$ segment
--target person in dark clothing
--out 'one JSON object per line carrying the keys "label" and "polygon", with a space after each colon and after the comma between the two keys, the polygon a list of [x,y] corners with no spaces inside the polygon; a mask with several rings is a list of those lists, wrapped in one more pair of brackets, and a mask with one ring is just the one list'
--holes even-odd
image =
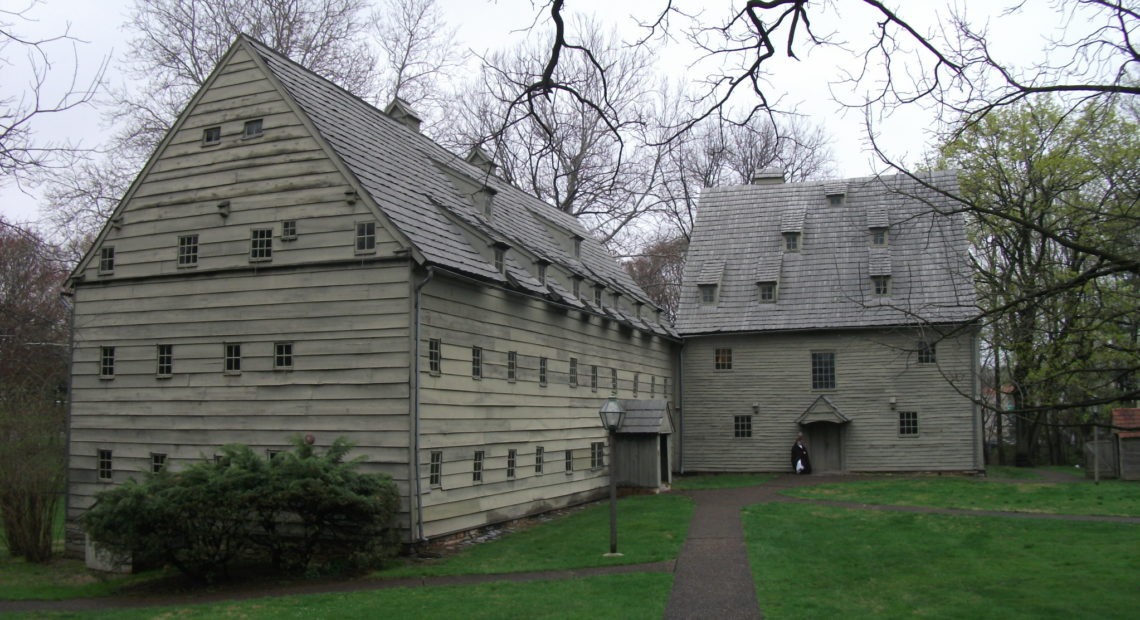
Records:
{"label": "person in dark clothing", "polygon": [[811,469],[810,458],[804,440],[802,433],[798,433],[794,444],[791,451],[791,456],[793,471],[798,474],[811,474]]}

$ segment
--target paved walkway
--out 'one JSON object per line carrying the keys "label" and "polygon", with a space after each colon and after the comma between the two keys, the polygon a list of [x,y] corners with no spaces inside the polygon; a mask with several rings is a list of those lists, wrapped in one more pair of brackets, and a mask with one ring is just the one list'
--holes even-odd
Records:
{"label": "paved walkway", "polygon": [[[688,535],[677,560],[647,564],[543,572],[381,580],[369,579],[312,582],[275,587],[259,586],[157,596],[123,596],[53,601],[0,601],[0,614],[50,611],[77,612],[160,606],[182,606],[221,601],[288,595],[345,592],[405,587],[448,585],[468,585],[500,581],[566,580],[598,575],[643,572],[673,572],[674,582],[664,617],[668,619],[695,619],[714,618],[718,620],[762,618],[746,553],[741,512],[748,505],[772,501],[805,502],[852,508],[983,516],[996,515],[1018,518],[1053,519],[1133,523],[1140,524],[1140,518],[1080,516],[937,509],[922,507],[882,506],[840,502],[795,499],[780,495],[781,491],[794,487],[864,479],[860,476],[796,476],[787,474],[756,487],[684,492],[694,499],[696,504]],[[1060,474],[1058,481],[1080,481]],[[1009,482],[1041,482],[1037,479]]]}

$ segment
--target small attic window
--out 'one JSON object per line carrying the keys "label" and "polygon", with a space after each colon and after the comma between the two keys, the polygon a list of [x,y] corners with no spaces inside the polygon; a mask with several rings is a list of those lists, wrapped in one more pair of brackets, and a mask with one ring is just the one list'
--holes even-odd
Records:
{"label": "small attic window", "polygon": [[576,275],[572,277],[572,293],[575,299],[581,299],[581,284],[582,280],[581,276]]}
{"label": "small attic window", "polygon": [[840,193],[836,193],[832,194],[828,194],[827,197],[830,206],[842,206],[845,201],[845,195]]}
{"label": "small attic window", "polygon": [[701,303],[705,305],[713,304],[716,302],[717,286],[716,284],[702,284],[697,286],[699,290]]}
{"label": "small attic window", "polygon": [[494,267],[500,274],[505,273],[505,260],[507,248],[506,246],[496,245],[493,250],[494,254]]}
{"label": "small attic window", "polygon": [[357,222],[355,236],[355,254],[367,254],[375,252],[376,244],[376,222]]}
{"label": "small attic window", "polygon": [[801,245],[801,232],[783,232],[784,246],[785,250],[789,252],[799,252]]}
{"label": "small attic window", "polygon": [[603,295],[604,287],[600,286],[596,286],[594,289],[594,305],[600,308],[603,307]]}
{"label": "small attic window", "polygon": [[612,306],[616,309],[620,309],[621,292],[614,292],[612,295]]}
{"label": "small attic window", "polygon": [[758,300],[762,303],[776,303],[778,291],[777,283],[773,281],[768,281],[766,282],[758,282]]}
{"label": "small attic window", "polygon": [[875,247],[887,247],[889,240],[888,228],[884,227],[870,227],[871,241],[871,245]]}
{"label": "small attic window", "polygon": [[282,233],[281,237],[283,241],[295,240],[297,236],[296,220],[284,220],[282,223]]}
{"label": "small attic window", "polygon": [[221,140],[221,127],[219,126],[205,128],[203,131],[202,146],[211,146],[220,144]]}
{"label": "small attic window", "polygon": [[489,187],[485,186],[474,193],[472,198],[475,205],[480,211],[484,217],[490,220],[493,214],[494,200],[495,190]]}
{"label": "small attic window", "polygon": [[263,119],[254,119],[245,122],[243,132],[243,138],[253,138],[263,136]]}
{"label": "small attic window", "polygon": [[581,248],[582,238],[577,236],[572,237],[573,249],[573,255],[576,259],[581,257]]}
{"label": "small attic window", "polygon": [[115,267],[115,248],[112,246],[105,246],[100,249],[100,256],[98,269],[98,273],[103,274],[113,274]]}
{"label": "small attic window", "polygon": [[548,265],[544,262],[538,262],[536,265],[537,273],[537,277],[539,281],[542,285],[547,285],[547,269]]}

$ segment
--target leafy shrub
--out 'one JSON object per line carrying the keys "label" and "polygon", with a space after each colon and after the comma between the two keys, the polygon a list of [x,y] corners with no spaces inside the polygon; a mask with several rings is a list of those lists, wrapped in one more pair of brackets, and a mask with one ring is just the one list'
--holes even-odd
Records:
{"label": "leafy shrub", "polygon": [[225,577],[230,563],[239,557],[269,560],[277,569],[294,572],[310,571],[314,559],[323,563],[318,567],[325,570],[373,562],[395,550],[395,540],[390,524],[398,508],[398,493],[394,483],[384,474],[363,474],[355,471],[359,461],[343,460],[352,445],[340,438],[322,455],[296,437],[292,452],[283,452],[268,461],[243,444],[226,446],[220,459],[195,464],[181,471],[150,474],[141,482],[131,481],[98,494],[95,505],[84,515],[83,523],[92,539],[118,553],[129,554],[136,563],[166,562],[195,578],[210,581]]}

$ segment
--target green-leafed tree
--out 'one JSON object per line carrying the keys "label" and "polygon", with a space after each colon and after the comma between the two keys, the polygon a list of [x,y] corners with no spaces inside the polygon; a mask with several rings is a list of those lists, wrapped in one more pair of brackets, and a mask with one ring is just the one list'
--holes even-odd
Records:
{"label": "green-leafed tree", "polygon": [[980,120],[968,123],[942,149],[943,164],[959,169],[977,279],[987,357],[998,375],[995,385],[1010,385],[1019,462],[1062,458],[1060,427],[1080,422],[1100,407],[1134,401],[1139,394],[1134,378],[1140,366],[1136,327],[1140,324],[1140,281],[1133,267],[1140,258],[1140,185],[1136,163],[1140,158],[1140,135],[1136,117],[1112,99],[1069,109],[1044,100],[994,111]]}

